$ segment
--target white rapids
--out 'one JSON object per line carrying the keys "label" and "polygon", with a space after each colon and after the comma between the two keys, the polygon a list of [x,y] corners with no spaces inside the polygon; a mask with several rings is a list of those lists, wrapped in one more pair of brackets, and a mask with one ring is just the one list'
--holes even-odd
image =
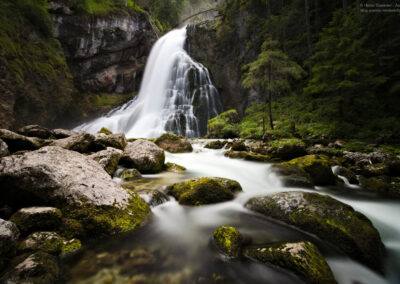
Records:
{"label": "white rapids", "polygon": [[121,107],[112,111],[108,114],[93,121],[77,127],[76,129],[94,133],[105,127],[116,133],[125,133],[128,138],[155,138],[166,132],[171,132],[189,137],[197,137],[205,134],[207,121],[218,114],[222,108],[216,88],[212,84],[208,70],[202,65],[194,61],[187,53],[184,48],[186,40],[186,27],[169,32],[156,42],[149,56],[140,90],[139,95]]}

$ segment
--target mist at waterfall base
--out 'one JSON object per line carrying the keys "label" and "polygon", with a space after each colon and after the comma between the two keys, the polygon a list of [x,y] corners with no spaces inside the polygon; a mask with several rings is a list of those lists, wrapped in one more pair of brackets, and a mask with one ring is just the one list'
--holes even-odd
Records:
{"label": "mist at waterfall base", "polygon": [[[136,188],[144,198],[148,198],[148,189],[163,186],[193,177],[214,176],[230,178],[239,181],[244,191],[233,201],[198,207],[181,206],[172,198],[167,202],[153,208],[153,216],[148,224],[138,232],[126,239],[106,242],[102,242],[87,250],[82,258],[71,265],[68,272],[70,283],[104,283],[108,279],[110,283],[254,283],[279,283],[290,284],[305,283],[290,271],[246,260],[229,261],[219,254],[211,241],[213,230],[220,225],[228,224],[236,226],[242,234],[252,239],[253,244],[307,240],[316,244],[326,258],[339,284],[361,283],[366,284],[399,283],[400,251],[400,228],[397,223],[400,218],[400,205],[398,201],[380,199],[375,196],[366,196],[345,185],[332,188],[318,188],[309,191],[329,195],[349,205],[366,215],[378,229],[388,251],[386,276],[382,276],[346,256],[327,243],[312,235],[307,234],[292,227],[248,211],[243,205],[251,197],[270,194],[278,192],[303,189],[282,187],[280,181],[270,170],[271,165],[267,164],[227,158],[223,155],[224,150],[212,150],[203,148],[204,142],[195,142],[193,153],[177,154],[166,153],[167,162],[177,163],[187,168],[185,173],[164,173],[145,176],[146,183]],[[217,282],[218,275],[223,275],[229,279],[225,282]]]}
{"label": "mist at waterfall base", "polygon": [[94,133],[105,127],[115,133],[124,133],[129,138],[155,138],[166,132],[170,132],[189,137],[198,137],[206,134],[208,120],[218,114],[222,108],[218,92],[212,84],[208,70],[202,65],[191,58],[184,49],[186,38],[186,27],[169,32],[158,40],[152,49],[145,70],[139,94],[126,104],[95,120],[77,127],[76,129]]}

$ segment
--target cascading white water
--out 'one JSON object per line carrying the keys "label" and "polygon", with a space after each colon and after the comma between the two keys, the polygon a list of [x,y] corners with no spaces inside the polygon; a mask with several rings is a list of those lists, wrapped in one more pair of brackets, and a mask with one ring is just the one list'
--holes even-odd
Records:
{"label": "cascading white water", "polygon": [[125,133],[128,138],[136,137],[149,138],[157,137],[166,131],[190,137],[197,137],[205,134],[207,121],[218,114],[221,108],[218,92],[212,83],[207,69],[201,64],[196,62],[188,55],[184,49],[186,38],[186,27],[169,32],[157,41],[150,54],[145,71],[140,91],[138,96],[118,109],[112,111],[107,115],[91,122],[78,127],[75,129],[94,133],[104,126],[116,133]]}

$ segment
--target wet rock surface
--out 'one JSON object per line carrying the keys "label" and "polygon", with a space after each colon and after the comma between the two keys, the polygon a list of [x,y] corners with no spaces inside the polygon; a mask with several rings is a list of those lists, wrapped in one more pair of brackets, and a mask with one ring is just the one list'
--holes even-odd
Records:
{"label": "wet rock surface", "polygon": [[173,153],[179,153],[192,152],[193,150],[191,143],[185,138],[169,133],[164,134],[155,140],[155,144],[159,145],[158,146],[166,151]]}
{"label": "wet rock surface", "polygon": [[32,207],[28,208],[22,208],[12,215],[10,220],[15,223],[23,234],[39,230],[57,230],[61,226],[62,220],[62,214],[60,210],[56,208],[52,207]]}
{"label": "wet rock surface", "polygon": [[214,231],[213,236],[213,240],[218,249],[225,255],[229,257],[236,258],[240,256],[243,239],[240,233],[235,227],[229,226],[220,226]]}

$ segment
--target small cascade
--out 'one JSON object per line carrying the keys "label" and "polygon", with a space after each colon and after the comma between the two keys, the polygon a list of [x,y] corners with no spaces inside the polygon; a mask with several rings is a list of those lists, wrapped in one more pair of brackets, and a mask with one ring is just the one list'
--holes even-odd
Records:
{"label": "small cascade", "polygon": [[102,127],[108,127],[111,131],[125,133],[129,138],[134,137],[152,138],[157,137],[166,132],[170,132],[189,137],[198,137],[207,134],[207,123],[209,119],[217,115],[222,109],[218,91],[212,84],[208,70],[201,64],[193,60],[184,49],[186,38],[186,27],[178,30],[173,30],[158,40],[152,50],[147,63],[140,91],[138,96],[123,106],[112,111],[108,114],[89,123],[80,126],[75,130],[82,130],[95,133]]}

